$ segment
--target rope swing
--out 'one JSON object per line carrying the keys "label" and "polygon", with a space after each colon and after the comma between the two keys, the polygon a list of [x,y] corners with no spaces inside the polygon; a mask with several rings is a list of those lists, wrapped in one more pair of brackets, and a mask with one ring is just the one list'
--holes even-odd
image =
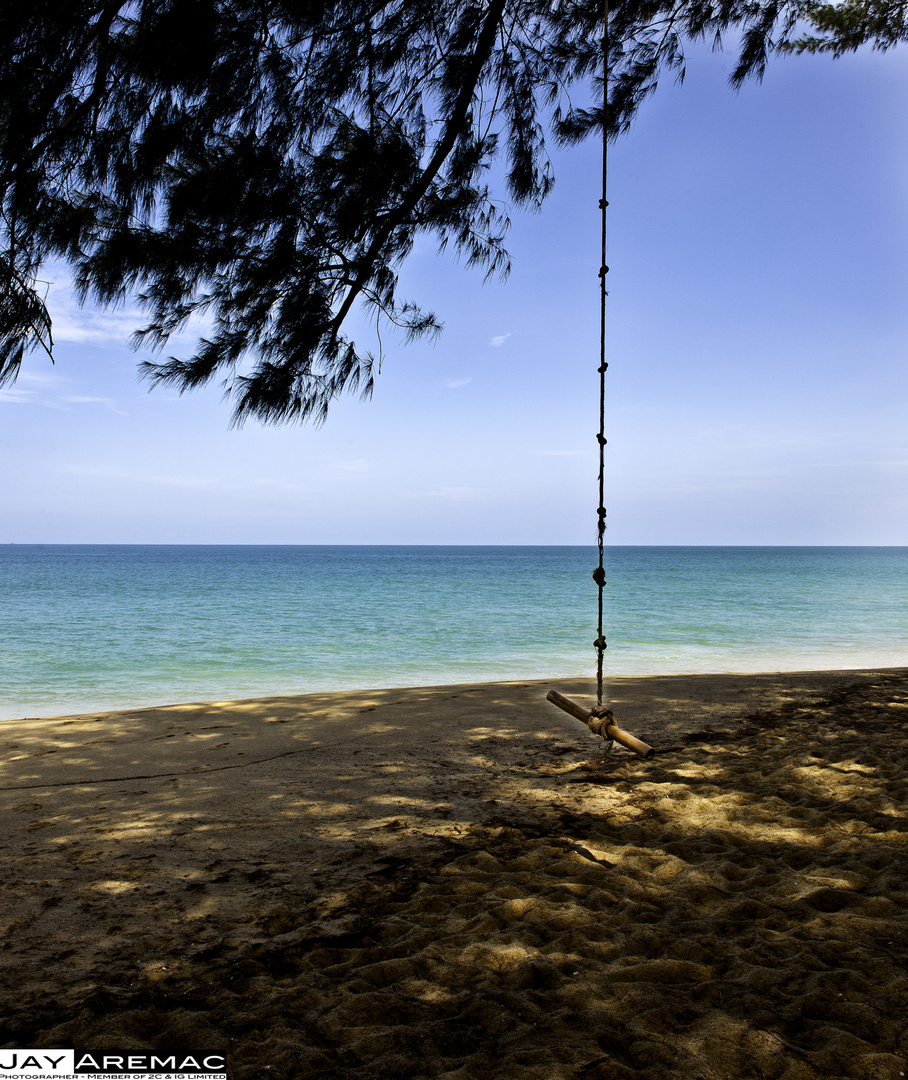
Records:
{"label": "rope swing", "polygon": [[607,361],[606,356],[606,277],[609,269],[606,264],[609,88],[609,0],[603,1],[602,61],[603,65],[601,197],[599,203],[601,227],[601,253],[599,275],[600,313],[599,372],[599,428],[597,436],[599,454],[597,524],[598,564],[592,575],[597,587],[597,635],[594,645],[597,656],[597,705],[592,709],[586,709],[553,690],[547,694],[547,700],[588,725],[590,730],[608,740],[618,742],[647,760],[656,754],[652,747],[617,727],[612,711],[603,704],[604,656],[607,645],[604,628],[604,594],[606,583],[604,552],[604,540],[606,525],[605,490],[605,414]]}

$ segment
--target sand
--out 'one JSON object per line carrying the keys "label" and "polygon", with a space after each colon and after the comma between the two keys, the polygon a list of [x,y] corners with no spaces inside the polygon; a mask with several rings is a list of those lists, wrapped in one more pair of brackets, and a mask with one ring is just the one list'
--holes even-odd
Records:
{"label": "sand", "polygon": [[[659,749],[648,763],[619,750],[604,756],[600,740],[544,700],[550,682],[451,686],[186,705],[1,724],[2,948],[0,955],[0,1045],[6,1048],[224,1049],[233,1078],[533,1080],[899,1078],[908,1074],[908,669],[877,671],[614,679],[609,696],[620,724]],[[590,683],[567,680],[555,688],[590,703]]]}

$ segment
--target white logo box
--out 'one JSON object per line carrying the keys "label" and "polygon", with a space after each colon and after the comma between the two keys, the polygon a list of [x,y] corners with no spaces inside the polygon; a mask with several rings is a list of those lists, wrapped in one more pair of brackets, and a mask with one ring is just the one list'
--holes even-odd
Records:
{"label": "white logo box", "polygon": [[94,1051],[65,1048],[23,1048],[0,1051],[0,1080],[81,1080],[90,1076],[97,1080],[154,1080],[158,1078],[204,1080],[227,1080],[224,1054],[211,1051]]}

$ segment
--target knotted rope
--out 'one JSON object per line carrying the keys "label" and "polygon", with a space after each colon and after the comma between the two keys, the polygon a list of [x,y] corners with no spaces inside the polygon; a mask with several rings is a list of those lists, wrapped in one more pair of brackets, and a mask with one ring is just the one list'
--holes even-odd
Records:
{"label": "knotted rope", "polygon": [[601,260],[599,273],[600,291],[599,419],[599,429],[597,437],[599,450],[598,499],[598,525],[597,529],[598,565],[593,574],[598,590],[597,638],[594,643],[597,653],[597,712],[603,708],[603,677],[604,655],[607,645],[604,630],[604,593],[606,582],[604,559],[604,538],[606,526],[605,491],[605,448],[607,441],[605,435],[606,374],[608,367],[606,360],[606,277],[608,270],[606,262],[607,212],[608,119],[609,105],[609,0],[603,0],[603,15],[604,19],[602,43],[603,67],[602,138],[602,170],[600,207],[601,229]]}

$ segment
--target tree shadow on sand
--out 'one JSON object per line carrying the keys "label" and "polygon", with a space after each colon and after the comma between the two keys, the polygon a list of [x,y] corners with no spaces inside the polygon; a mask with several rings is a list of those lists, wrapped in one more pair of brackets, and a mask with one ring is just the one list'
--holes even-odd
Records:
{"label": "tree shadow on sand", "polygon": [[666,727],[656,761],[589,754],[597,744],[539,704],[539,686],[407,691],[150,710],[89,721],[10,728],[3,798],[8,821],[1,1042],[8,1046],[77,1045],[95,1048],[228,1049],[232,1076],[284,1078],[542,1078],[893,1077],[907,1073],[908,954],[907,677],[896,674],[837,682],[829,692],[765,709],[709,713],[713,729],[690,733]]}

